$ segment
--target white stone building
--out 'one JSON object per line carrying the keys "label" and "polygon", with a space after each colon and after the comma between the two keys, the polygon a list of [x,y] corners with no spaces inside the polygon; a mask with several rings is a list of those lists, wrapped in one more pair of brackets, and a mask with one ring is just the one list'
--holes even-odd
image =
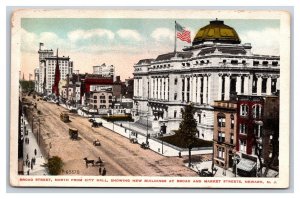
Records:
{"label": "white stone building", "polygon": [[[38,52],[39,56],[39,66],[35,71],[39,72],[37,76],[35,73],[35,81],[37,85],[35,90],[39,93],[47,94],[51,94],[52,92],[52,87],[54,83],[55,76],[55,72],[57,57],[58,56],[54,54],[53,50],[43,49],[41,44]],[[63,57],[58,57],[60,73],[60,78],[61,80],[65,80],[67,74],[71,75],[73,72],[73,62],[69,60],[71,59],[69,57],[61,56]]]}
{"label": "white stone building", "polygon": [[104,77],[113,77],[113,81],[116,81],[115,76],[115,67],[112,65],[107,65],[104,63],[101,65],[97,66],[93,66],[93,74],[99,74],[103,76]]}
{"label": "white stone building", "polygon": [[158,119],[160,127],[164,122],[167,127],[167,132],[178,129],[181,119],[181,111],[187,103],[193,103],[196,109],[195,117],[198,123],[199,137],[208,140],[212,140],[213,136],[213,104],[215,100],[229,100],[232,94],[256,95],[260,96],[269,95],[279,90],[280,56],[260,55],[253,54],[251,51],[252,46],[248,43],[242,44],[236,31],[232,28],[226,25],[220,20],[211,21],[209,25],[199,29],[193,41],[192,46],[184,48],[181,52],[173,52],[160,55],[155,59],[148,59],[140,60],[134,67],[134,110],[139,116],[139,120],[142,124],[147,111],[151,121]]}

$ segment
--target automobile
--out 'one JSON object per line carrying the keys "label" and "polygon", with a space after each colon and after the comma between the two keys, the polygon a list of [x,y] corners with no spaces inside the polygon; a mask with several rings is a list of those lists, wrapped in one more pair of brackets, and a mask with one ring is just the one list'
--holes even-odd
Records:
{"label": "automobile", "polygon": [[70,121],[69,118],[69,116],[67,112],[62,112],[60,115],[60,119],[64,122],[66,123]]}
{"label": "automobile", "polygon": [[78,130],[74,128],[69,128],[69,135],[71,140],[77,140],[78,138]]}
{"label": "automobile", "polygon": [[96,146],[101,146],[101,144],[99,140],[97,139],[93,141],[93,145]]}
{"label": "automobile", "polygon": [[102,126],[102,122],[98,122],[94,121],[92,123],[92,127],[98,127]]}

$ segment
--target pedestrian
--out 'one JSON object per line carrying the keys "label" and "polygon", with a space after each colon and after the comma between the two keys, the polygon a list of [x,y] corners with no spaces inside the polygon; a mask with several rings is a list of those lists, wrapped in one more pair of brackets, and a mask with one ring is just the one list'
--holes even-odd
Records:
{"label": "pedestrian", "polygon": [[28,168],[27,175],[29,175],[30,171]]}
{"label": "pedestrian", "polygon": [[33,163],[31,161],[30,166],[31,170],[33,170]]}
{"label": "pedestrian", "polygon": [[101,174],[102,169],[100,165],[99,170],[99,175],[101,175]]}
{"label": "pedestrian", "polygon": [[102,176],[105,176],[106,174],[106,169],[104,167],[102,174]]}
{"label": "pedestrian", "polygon": [[36,162],[36,158],[34,156],[33,160],[34,166]]}
{"label": "pedestrian", "polygon": [[35,157],[37,154],[37,150],[35,148],[34,151]]}

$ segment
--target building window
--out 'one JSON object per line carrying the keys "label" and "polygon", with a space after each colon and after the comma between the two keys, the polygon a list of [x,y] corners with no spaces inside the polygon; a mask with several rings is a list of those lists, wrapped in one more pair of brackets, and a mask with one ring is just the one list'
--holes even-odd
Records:
{"label": "building window", "polygon": [[247,125],[243,123],[241,123],[239,127],[239,133],[242,134],[247,134]]}
{"label": "building window", "polygon": [[177,116],[177,111],[175,109],[174,114],[174,118],[178,117]]}
{"label": "building window", "polygon": [[234,115],[232,113],[230,117],[231,119],[231,129],[234,129]]}
{"label": "building window", "polygon": [[276,87],[277,79],[272,79],[271,82],[271,91],[272,93],[276,92]]}
{"label": "building window", "polygon": [[243,103],[240,107],[240,116],[247,116],[248,114],[248,106],[244,104]]}
{"label": "building window", "polygon": [[262,129],[263,129],[261,125],[255,125],[254,128],[254,133],[257,138],[261,137],[262,135]]}
{"label": "building window", "polygon": [[112,99],[112,96],[109,96],[109,99]]}
{"label": "building window", "polygon": [[225,151],[223,147],[218,147],[218,158],[220,159],[224,159],[224,155]]}
{"label": "building window", "polygon": [[253,106],[252,109],[253,118],[259,119],[260,117],[261,119],[262,110],[262,106],[258,104],[257,104]]}
{"label": "building window", "polygon": [[94,105],[94,109],[97,109],[97,105]]}
{"label": "building window", "polygon": [[174,100],[177,100],[177,93],[174,93]]}
{"label": "building window", "polygon": [[230,135],[230,144],[233,144],[234,142],[234,134],[232,132]]}
{"label": "building window", "polygon": [[259,65],[259,61],[253,61],[253,66],[258,66]]}
{"label": "building window", "polygon": [[267,78],[263,78],[262,81],[262,93],[266,93],[267,85]]}
{"label": "building window", "polygon": [[225,132],[219,131],[218,132],[218,142],[224,142],[225,140]]}
{"label": "building window", "polygon": [[93,99],[97,99],[97,96],[93,96]]}
{"label": "building window", "polygon": [[175,85],[177,85],[178,81],[177,77],[176,79],[175,77],[174,84]]}
{"label": "building window", "polygon": [[241,138],[240,143],[240,149],[239,147],[240,152],[246,153],[246,140],[242,140]]}
{"label": "building window", "polygon": [[97,100],[94,100],[94,103],[97,103]]}
{"label": "building window", "polygon": [[218,127],[225,127],[225,114],[221,113],[220,112],[217,116]]}

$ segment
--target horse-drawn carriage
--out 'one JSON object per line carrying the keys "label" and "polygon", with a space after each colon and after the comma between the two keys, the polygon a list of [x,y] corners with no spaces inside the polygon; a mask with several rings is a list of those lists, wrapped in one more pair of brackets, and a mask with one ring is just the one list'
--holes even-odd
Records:
{"label": "horse-drawn carriage", "polygon": [[86,163],[86,167],[88,168],[88,165],[91,164],[93,166],[100,166],[100,167],[104,166],[104,162],[99,156],[97,161],[93,160],[89,160],[86,156],[84,159]]}
{"label": "horse-drawn carriage", "polygon": [[74,128],[69,128],[69,135],[71,140],[77,140],[78,138],[78,130]]}

